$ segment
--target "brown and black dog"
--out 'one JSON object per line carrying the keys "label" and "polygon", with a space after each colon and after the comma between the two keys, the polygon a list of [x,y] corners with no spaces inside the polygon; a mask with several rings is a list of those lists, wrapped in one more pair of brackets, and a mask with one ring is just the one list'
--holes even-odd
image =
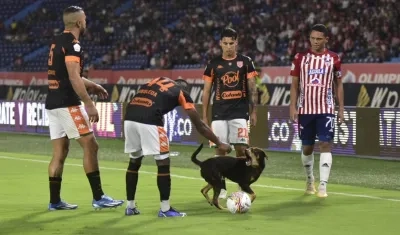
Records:
{"label": "brown and black dog", "polygon": [[[262,149],[254,147],[247,148],[245,152],[246,156],[238,158],[237,157],[225,156],[212,157],[202,162],[196,158],[203,147],[202,143],[192,155],[191,160],[201,168],[201,175],[208,184],[200,191],[210,204],[215,206],[219,209],[224,209],[219,203],[218,197],[222,188],[222,176],[234,182],[238,183],[242,190],[250,195],[252,203],[257,196],[249,186],[259,178],[265,167],[265,159],[269,159]],[[208,197],[208,192],[212,187],[214,192],[212,200]]]}

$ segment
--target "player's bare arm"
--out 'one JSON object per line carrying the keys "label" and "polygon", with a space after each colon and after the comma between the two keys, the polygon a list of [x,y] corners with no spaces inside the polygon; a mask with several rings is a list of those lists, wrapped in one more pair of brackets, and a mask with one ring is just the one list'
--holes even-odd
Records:
{"label": "player's bare arm", "polygon": [[92,81],[91,81],[84,77],[82,77],[82,79],[86,88],[88,91],[90,93],[98,95],[100,99],[104,99],[108,97],[108,93],[101,85],[97,84]]}
{"label": "player's bare arm", "polygon": [[203,120],[207,125],[209,124],[208,119],[208,112],[210,101],[212,85],[212,82],[207,80],[204,80],[204,85],[202,98],[203,110]]}
{"label": "player's bare arm", "polygon": [[216,144],[216,145],[219,149],[228,153],[230,153],[232,149],[231,149],[230,145],[221,142],[204,121],[202,121],[198,112],[194,109],[186,109],[186,111],[191,121],[194,125],[197,131],[203,136],[212,142]]}
{"label": "player's bare arm", "polygon": [[85,84],[83,79],[81,78],[80,73],[80,64],[74,61],[65,61],[70,81],[73,88],[76,93],[80,98],[85,105],[87,112],[89,116],[89,120],[92,122],[97,122],[99,118],[98,113],[88,93],[87,93]]}
{"label": "player's bare arm", "polygon": [[91,81],[88,79],[84,77],[81,77],[81,78],[83,81],[86,88],[88,89],[92,88],[96,85],[97,85],[95,82]]}
{"label": "player's bare arm", "polygon": [[337,96],[339,108],[338,116],[339,120],[338,119],[339,123],[340,124],[344,122],[344,91],[342,79],[338,78],[335,82],[336,86]]}
{"label": "player's bare arm", "polygon": [[292,76],[292,81],[290,91],[290,118],[293,122],[297,122],[298,117],[297,106],[296,106],[298,98],[299,92],[299,78],[294,76]]}
{"label": "player's bare arm", "polygon": [[257,113],[258,95],[256,83],[256,77],[252,77],[254,78],[250,78],[246,81],[248,81],[248,88],[250,96],[250,121],[252,126],[255,126],[257,121]]}

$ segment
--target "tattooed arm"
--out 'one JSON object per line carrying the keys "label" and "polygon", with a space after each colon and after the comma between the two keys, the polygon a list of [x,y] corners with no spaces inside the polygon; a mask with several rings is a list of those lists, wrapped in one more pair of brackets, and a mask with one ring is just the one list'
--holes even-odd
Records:
{"label": "tattooed arm", "polygon": [[250,97],[250,114],[258,112],[257,111],[257,106],[256,106],[258,103],[258,95],[256,83],[256,77],[254,77],[248,79],[248,88]]}
{"label": "tattooed arm", "polygon": [[249,59],[247,67],[247,80],[249,96],[249,101],[250,105],[249,109],[250,113],[250,122],[252,126],[255,126],[257,121],[257,114],[258,94],[256,80],[258,76],[258,74],[255,68],[254,64],[250,58]]}

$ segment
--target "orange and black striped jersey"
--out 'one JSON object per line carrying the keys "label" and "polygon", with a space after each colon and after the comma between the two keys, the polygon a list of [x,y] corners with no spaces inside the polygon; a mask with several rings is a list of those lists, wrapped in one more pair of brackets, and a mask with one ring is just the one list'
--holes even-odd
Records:
{"label": "orange and black striped jersey", "polygon": [[213,99],[212,114],[212,120],[221,120],[244,119],[248,120],[249,114],[249,99],[247,79],[254,78],[257,74],[253,63],[250,57],[245,56],[241,54],[237,54],[237,56],[230,60],[224,59],[220,56],[213,59],[207,64],[203,75],[203,79],[213,83],[213,88],[215,95]]}
{"label": "orange and black striped jersey", "polygon": [[173,110],[175,107],[180,106],[185,109],[195,109],[193,101],[188,93],[183,91],[173,80],[163,77],[159,77],[152,80],[148,83],[142,86],[130,102],[127,107],[124,119],[125,120],[133,121],[145,124],[160,126],[164,126],[164,115]]}
{"label": "orange and black striped jersey", "polygon": [[83,70],[83,51],[79,41],[75,37],[70,31],[64,31],[63,33],[54,37],[49,48],[48,67],[48,94],[46,100],[46,109],[52,109],[80,105],[80,99],[74,90],[70,81],[66,65],[68,61],[79,63],[81,69],[80,73],[82,74]]}

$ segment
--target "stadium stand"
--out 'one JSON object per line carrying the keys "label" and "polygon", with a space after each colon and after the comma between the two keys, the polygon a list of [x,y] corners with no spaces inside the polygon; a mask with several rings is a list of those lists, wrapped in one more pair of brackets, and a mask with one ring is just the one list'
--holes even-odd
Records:
{"label": "stadium stand", "polygon": [[118,70],[131,69],[186,69],[203,67],[205,62],[220,52],[218,41],[221,28],[232,25],[240,34],[240,51],[252,57],[258,66],[288,66],[293,56],[308,45],[308,30],[314,23],[325,23],[331,31],[330,49],[339,53],[344,63],[355,63],[400,62],[400,31],[398,25],[400,14],[395,0],[321,1],[289,0],[246,0],[233,2],[228,0],[169,0],[164,1],[150,0],[83,1],[73,0],[45,0],[39,1],[19,0],[13,1],[7,0],[0,10],[0,49],[3,54],[0,59],[0,69],[8,71],[46,71],[47,47],[51,36],[63,30],[61,15],[62,9],[70,5],[79,5],[84,8],[88,18],[88,32],[81,41],[86,51],[85,57],[87,67]]}

